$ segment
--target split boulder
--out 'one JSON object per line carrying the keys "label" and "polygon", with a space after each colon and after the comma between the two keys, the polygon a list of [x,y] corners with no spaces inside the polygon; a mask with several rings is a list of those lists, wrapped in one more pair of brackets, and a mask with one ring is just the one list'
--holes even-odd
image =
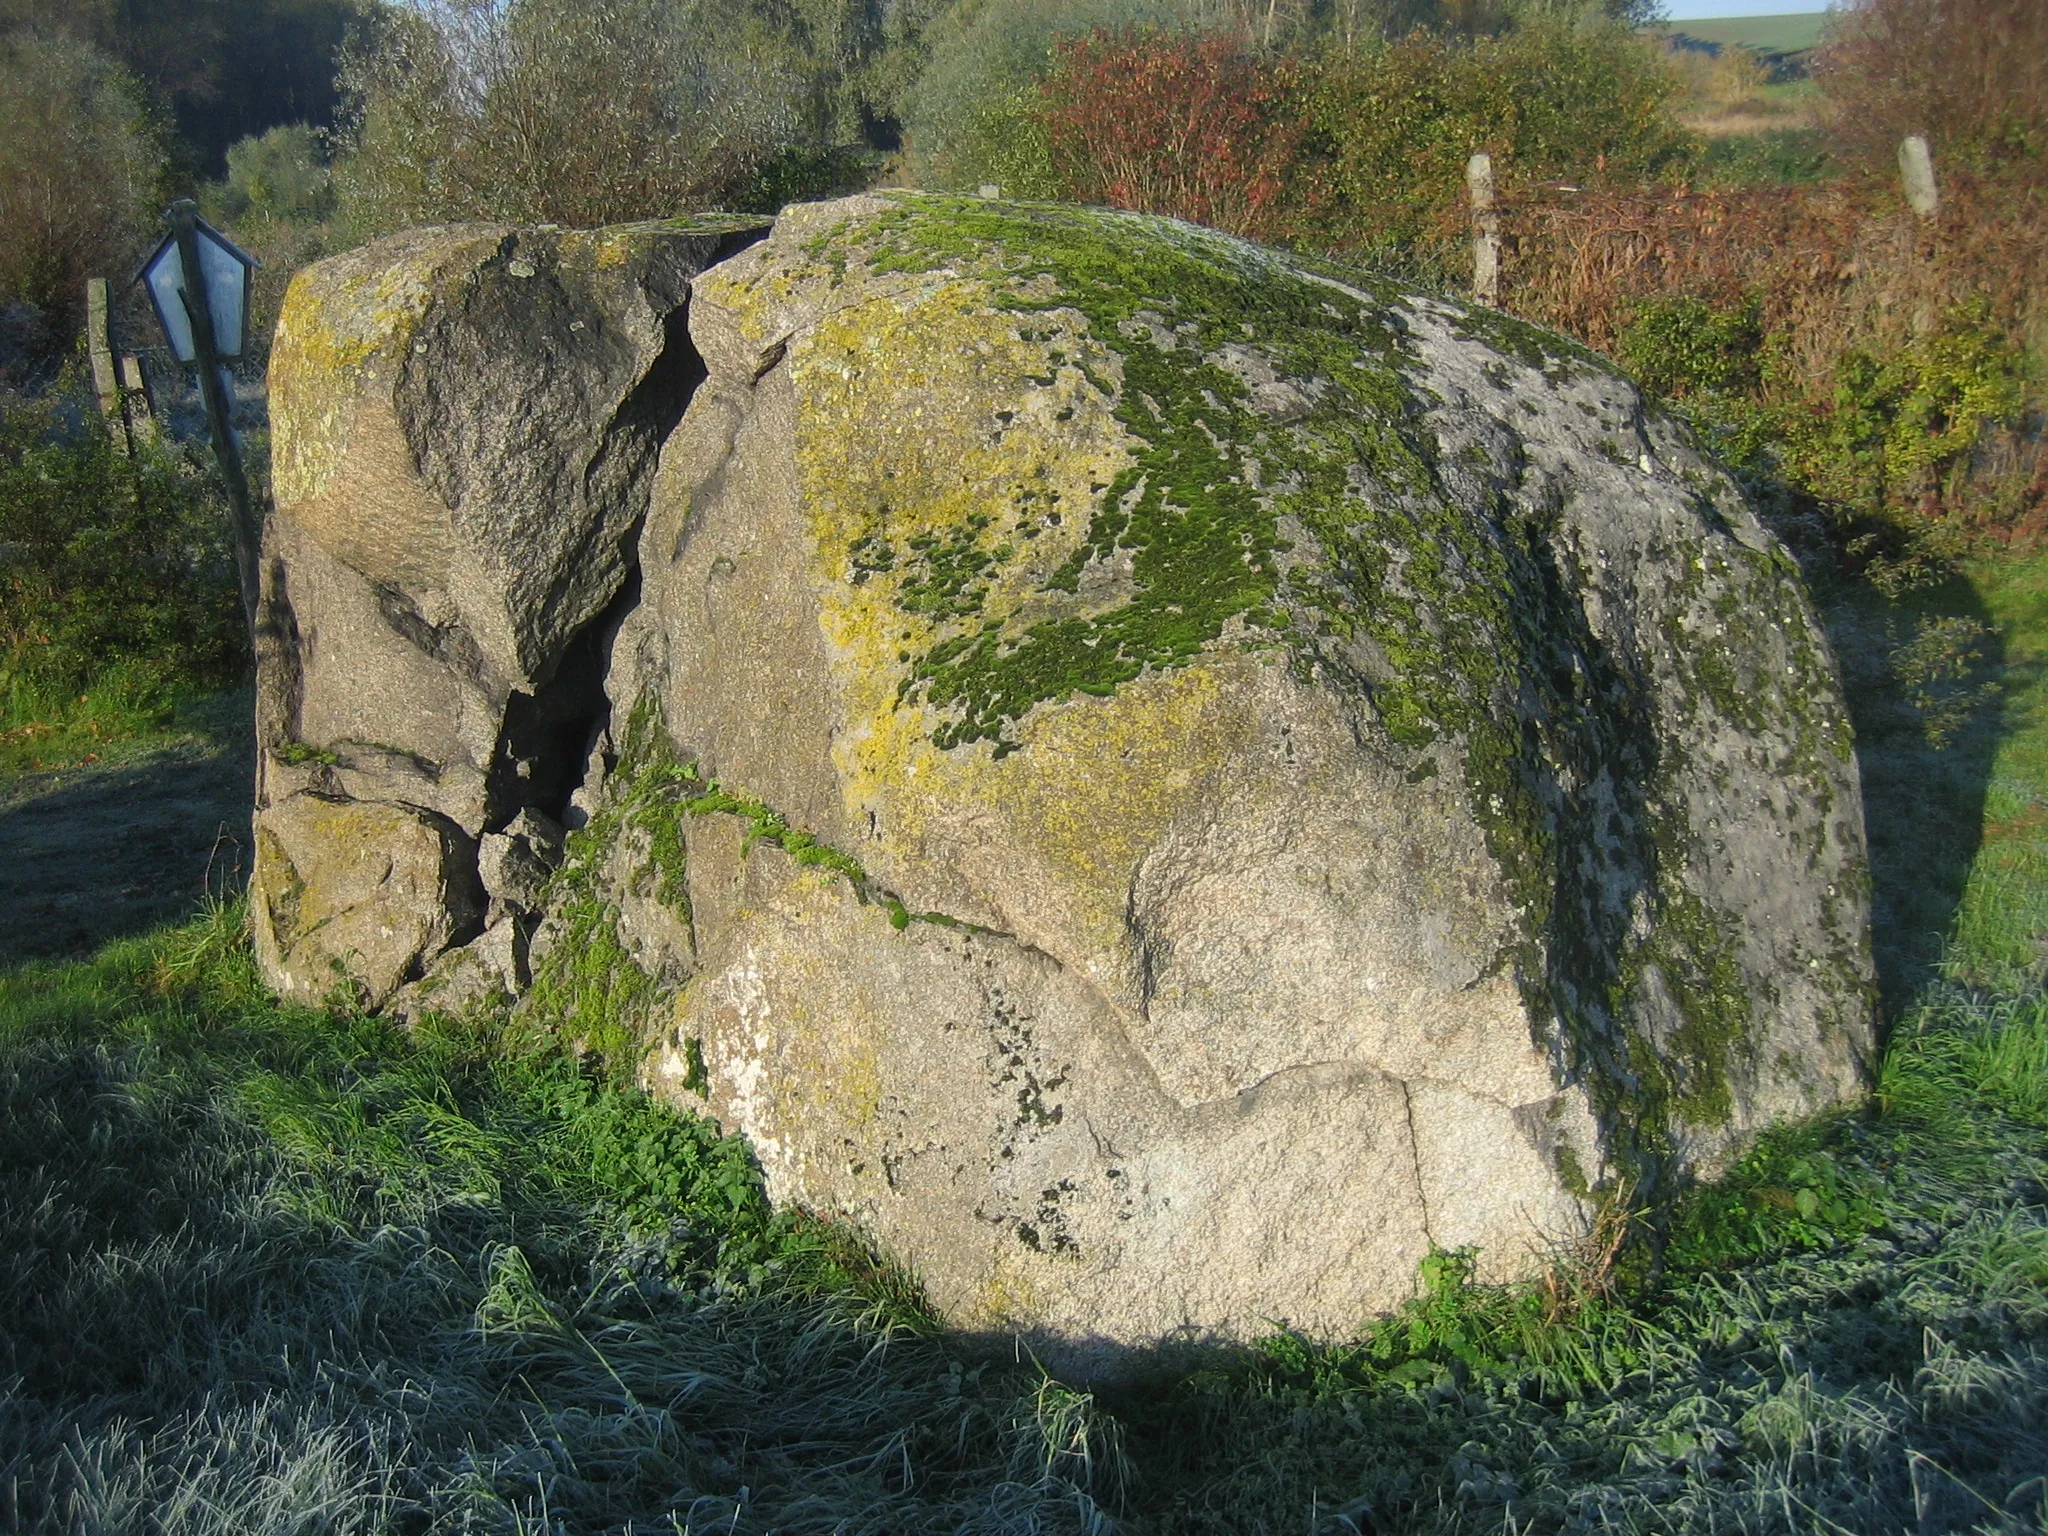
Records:
{"label": "split boulder", "polygon": [[[657,456],[702,372],[683,330],[691,277],[759,234],[751,221],[716,219],[625,226],[590,232],[461,225],[411,231],[315,265],[294,279],[281,313],[271,372],[275,510],[267,530],[259,621],[259,784],[253,900],[259,951],[281,987],[320,995],[347,981],[379,1003],[498,912],[477,895],[479,839],[502,834],[520,815],[563,816],[601,713],[601,617],[628,583]],[[364,888],[354,845],[329,833],[356,806],[379,806],[446,850],[447,876]],[[362,897],[389,921],[353,923],[292,893],[333,891]]]}

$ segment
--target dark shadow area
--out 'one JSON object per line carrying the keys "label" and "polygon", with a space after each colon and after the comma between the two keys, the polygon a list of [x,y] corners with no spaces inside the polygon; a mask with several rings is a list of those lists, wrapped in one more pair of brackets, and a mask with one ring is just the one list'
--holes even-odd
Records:
{"label": "dark shadow area", "polygon": [[1885,1018],[1895,1018],[1933,977],[1984,835],[1984,813],[1994,759],[2007,727],[1998,704],[1979,709],[1941,746],[1902,671],[1922,619],[1954,616],[1982,626],[1972,679],[1998,677],[2005,666],[2004,646],[1976,590],[1959,575],[1933,588],[1889,600],[1865,582],[1841,576],[1815,583],[1815,603],[1841,666],[1857,750],[1872,874],[1872,939]]}
{"label": "dark shadow area", "polygon": [[[722,1157],[714,1138],[626,1094],[605,1094],[568,1064],[511,1069],[405,1047],[372,1020],[225,1007],[200,984],[148,1017],[66,1030],[63,999],[37,996],[32,978],[18,990],[0,1077],[0,1531],[176,1529],[156,1512],[201,1507],[210,1531],[720,1531],[742,1536],[845,1528],[917,1536],[1098,1530],[1060,1518],[1078,1492],[1054,1467],[1034,1472],[1029,1370],[967,1378],[940,1340],[889,1331],[864,1303],[764,1281],[763,1257],[797,1258],[756,1192],[728,1193],[707,1166]],[[660,1199],[671,1221],[636,1228],[625,1215],[635,1198]],[[632,1168],[659,1164],[665,1180],[635,1188]]]}
{"label": "dark shadow area", "polygon": [[82,956],[106,942],[187,917],[206,893],[229,894],[239,889],[249,871],[254,752],[248,696],[239,692],[196,713],[194,739],[130,762],[26,775],[0,787],[0,965],[32,959]]}

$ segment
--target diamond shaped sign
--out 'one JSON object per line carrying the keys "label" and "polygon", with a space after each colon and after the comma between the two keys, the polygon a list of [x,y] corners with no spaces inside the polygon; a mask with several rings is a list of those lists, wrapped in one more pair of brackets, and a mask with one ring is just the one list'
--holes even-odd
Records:
{"label": "diamond shaped sign", "polygon": [[[253,271],[259,262],[205,222],[194,218],[198,262],[213,330],[215,352],[223,359],[239,358],[244,348]],[[175,234],[165,237],[138,273],[178,361],[192,363],[198,358],[186,303],[187,281]]]}

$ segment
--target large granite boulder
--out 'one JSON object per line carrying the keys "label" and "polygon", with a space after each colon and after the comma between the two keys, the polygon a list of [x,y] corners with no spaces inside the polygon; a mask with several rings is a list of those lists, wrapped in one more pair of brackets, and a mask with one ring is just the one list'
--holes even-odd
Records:
{"label": "large granite boulder", "polygon": [[[599,717],[601,615],[627,585],[657,456],[702,375],[683,325],[691,277],[760,234],[759,221],[712,219],[625,226],[590,232],[461,225],[408,232],[311,267],[294,279],[280,317],[271,373],[275,510],[267,530],[259,629],[259,785],[253,907],[260,952],[281,989],[318,996],[351,981],[378,1003],[491,914],[478,882],[478,841],[528,810],[561,817]],[[365,884],[356,839],[334,834],[344,821],[443,849],[444,872]],[[308,802],[383,806],[375,821],[344,818]]]}
{"label": "large granite boulder", "polygon": [[[528,1005],[587,1043],[645,1048],[649,1084],[751,1138],[775,1198],[845,1216],[913,1270],[956,1324],[1025,1333],[1067,1367],[1108,1369],[1129,1347],[1294,1327],[1335,1334],[1402,1300],[1431,1248],[1475,1247],[1487,1276],[1526,1274],[1585,1233],[1602,1199],[1652,1197],[1723,1166],[1762,1128],[1854,1099],[1873,1049],[1866,875],[1856,775],[1836,672],[1793,567],[1728,479],[1599,358],[1500,316],[1164,221],[1104,212],[891,194],[787,210],[768,237],[691,279],[687,331],[704,376],[661,451],[625,597],[581,629],[603,678],[594,753],[559,743],[532,771],[579,785],[564,862],[540,891]],[[433,630],[390,632],[427,653]]]}

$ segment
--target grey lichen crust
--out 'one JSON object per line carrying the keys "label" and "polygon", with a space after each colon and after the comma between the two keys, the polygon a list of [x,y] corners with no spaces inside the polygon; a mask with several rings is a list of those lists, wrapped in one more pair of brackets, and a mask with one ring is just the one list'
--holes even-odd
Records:
{"label": "grey lichen crust", "polygon": [[653,1084],[751,1136],[776,1197],[846,1214],[912,1267],[955,1322],[1030,1332],[1063,1364],[1100,1367],[1160,1337],[1344,1330],[1402,1298],[1431,1247],[1478,1247],[1484,1274],[1523,1274],[1582,1231],[1604,1190],[1654,1196],[1723,1165],[1761,1128],[1854,1099],[1873,1045],[1865,865],[1856,775],[1835,667],[1791,565],[1727,479],[1597,357],[1503,317],[1164,221],[1096,211],[888,194],[786,211],[769,238],[691,279],[687,338],[707,375],[663,449],[638,544],[638,603],[603,623],[609,719],[534,949],[535,991],[588,1040],[644,1032]]}

